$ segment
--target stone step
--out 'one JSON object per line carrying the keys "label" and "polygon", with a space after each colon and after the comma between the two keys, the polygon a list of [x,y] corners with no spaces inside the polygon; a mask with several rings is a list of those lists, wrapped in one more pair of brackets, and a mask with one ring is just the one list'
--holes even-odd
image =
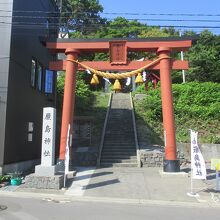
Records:
{"label": "stone step", "polygon": [[133,127],[132,130],[122,130],[124,129],[115,130],[112,128],[113,129],[109,128],[106,130],[106,135],[111,135],[111,136],[115,135],[119,135],[117,136],[122,135],[125,137],[129,137],[129,135],[130,135],[134,136]]}
{"label": "stone step", "polygon": [[136,163],[102,163],[101,162],[100,167],[138,167],[138,164]]}
{"label": "stone step", "polygon": [[[133,128],[133,126],[129,128],[127,126],[126,129],[123,125],[121,128],[118,124],[117,127],[118,128],[116,128],[112,126],[107,126],[106,130],[106,134],[119,134],[121,133],[126,134],[124,133],[128,134],[132,134],[134,133]],[[123,123],[126,125],[126,122]]]}
{"label": "stone step", "polygon": [[120,131],[113,132],[107,131],[105,135],[105,137],[116,137],[120,138],[118,137],[123,138],[126,140],[126,138],[131,139],[134,137],[134,132],[132,131],[126,132],[128,131],[122,131],[118,132]]}
{"label": "stone step", "polygon": [[[108,133],[112,132],[110,133],[117,133],[115,134],[122,133],[126,133],[124,132],[129,133],[133,133],[133,125],[127,125],[125,121],[123,124],[125,125],[121,126],[123,125],[116,125],[116,123],[113,125],[108,125],[106,128],[106,132]],[[123,127],[126,125],[128,127]]]}
{"label": "stone step", "polygon": [[[128,126],[131,126],[132,124],[132,120],[131,122],[128,118],[132,116],[128,116],[124,118],[120,118],[122,117],[116,119],[109,117],[108,120],[108,125],[107,126],[111,125],[115,125],[123,127],[123,123],[128,123]],[[116,126],[115,128],[117,128]]]}
{"label": "stone step", "polygon": [[103,155],[123,155],[132,156],[136,155],[136,150],[132,149],[103,149]]}
{"label": "stone step", "polygon": [[111,125],[116,125],[121,126],[119,125],[123,126],[122,122],[124,122],[131,126],[132,124],[132,120],[127,119],[132,116],[128,116],[124,118],[118,117],[120,118],[115,118],[109,117],[108,120],[109,123],[108,126]]}
{"label": "stone step", "polygon": [[128,159],[134,159],[134,156],[136,159],[136,151],[130,152],[132,151],[128,152],[118,151],[116,152],[106,151],[104,152],[103,153],[101,159],[104,158],[111,158],[115,157],[113,158]]}
{"label": "stone step", "polygon": [[127,117],[128,121],[132,122],[132,119],[128,117],[132,116],[132,113],[130,109],[128,113],[126,110],[122,110],[121,112],[113,112],[115,111],[111,109],[109,113],[109,117],[110,119],[114,119],[114,118],[116,119],[125,120]]}
{"label": "stone step", "polygon": [[104,144],[104,146],[128,146],[133,147],[131,146],[135,147],[135,143],[134,142],[130,142],[124,143],[122,141],[118,141],[112,142],[113,141],[109,142],[111,141],[105,141]]}
{"label": "stone step", "polygon": [[107,125],[116,125],[121,126],[119,125],[123,126],[122,122],[126,123],[131,126],[132,122],[132,120],[128,120],[130,119],[128,118],[132,116],[126,116],[128,117],[120,118],[122,117],[116,118],[109,117],[108,120],[109,124]]}
{"label": "stone step", "polygon": [[135,136],[131,135],[133,136],[121,135],[117,136],[111,135],[105,135],[105,140],[108,139],[112,142],[116,141],[117,142],[116,140],[119,140],[117,141],[128,143],[132,141],[133,142],[134,142],[134,138],[133,137]]}
{"label": "stone step", "polygon": [[125,143],[123,142],[128,143],[134,143],[134,139],[130,138],[128,138],[128,139],[124,137],[125,138],[121,137],[112,137],[106,136],[105,138],[105,142],[113,143],[117,142],[115,143]]}
{"label": "stone step", "polygon": [[122,135],[127,137],[134,136],[134,134],[133,129],[131,132],[130,130],[128,131],[121,130],[115,131],[111,130],[107,130],[105,136],[116,136],[120,137]]}
{"label": "stone step", "polygon": [[102,153],[101,158],[101,166],[108,167],[137,167],[137,162],[135,141],[134,134],[131,108],[130,95],[128,94],[121,94],[115,93],[117,94],[113,94],[112,99],[111,108],[107,124]]}
{"label": "stone step", "polygon": [[109,149],[105,149],[104,151],[103,149],[102,155],[122,155],[131,156],[135,156],[136,154],[136,150],[126,150],[126,151],[119,149],[113,149],[115,150]]}
{"label": "stone step", "polygon": [[127,142],[131,142],[129,141],[134,140],[132,135],[132,137],[127,137],[127,134],[126,136],[124,135],[115,136],[113,135],[107,135],[106,134],[105,139],[116,140],[116,139],[123,140],[124,143],[124,141]]}
{"label": "stone step", "polygon": [[126,143],[126,144],[122,142],[120,143],[121,142],[116,143],[112,143],[106,142],[102,145],[105,147],[112,148],[119,148],[117,147],[121,148],[119,147],[126,148],[126,147],[129,148],[136,148],[135,144],[133,143]]}
{"label": "stone step", "polygon": [[102,154],[102,159],[113,159],[111,158],[118,159],[137,159],[136,155],[132,156],[130,155],[126,155],[112,154],[108,154],[106,155],[105,153],[103,156]]}
{"label": "stone step", "polygon": [[103,156],[110,155],[108,156],[113,155],[123,155],[128,157],[131,156],[136,156],[136,150],[129,150],[125,151],[117,150],[111,151],[113,150],[107,150],[106,148],[106,150],[102,152],[102,154]]}
{"label": "stone step", "polygon": [[103,145],[106,146],[134,146],[135,148],[135,143],[133,142],[124,143],[122,142],[110,142],[106,141],[106,143],[105,141]]}
{"label": "stone step", "polygon": [[128,160],[130,159],[124,159],[112,158],[110,159],[101,159],[101,163],[137,163],[137,159],[132,159]]}
{"label": "stone step", "polygon": [[[126,114],[126,113],[119,115],[113,114],[110,112],[108,120],[109,119],[110,119],[114,121],[117,122],[118,120],[123,121],[125,121],[127,118],[128,122],[132,122],[132,118],[129,118],[133,115],[131,114]],[[108,121],[111,122],[110,120]]]}
{"label": "stone step", "polygon": [[132,156],[134,152],[136,155],[136,149],[134,148],[122,149],[124,148],[113,148],[115,149],[111,148],[105,148],[104,150],[103,148],[103,153],[109,153],[110,155],[110,151],[112,154],[114,152],[118,154],[119,156],[121,152],[122,153],[127,153],[127,155],[131,155],[132,153]]}
{"label": "stone step", "polygon": [[118,125],[115,127],[111,126],[107,126],[106,131],[108,133],[114,134],[114,133],[118,134],[119,133],[123,133],[127,132],[125,133],[131,133],[132,135],[133,131],[133,126],[126,125],[126,128],[125,125],[126,124],[125,122],[123,126]]}
{"label": "stone step", "polygon": [[104,144],[103,149],[120,149],[124,150],[129,149],[135,149],[137,148],[133,145],[134,146],[130,145],[123,145],[125,146],[121,145],[105,145]]}
{"label": "stone step", "polygon": [[135,140],[133,139],[134,135],[127,135],[127,133],[123,134],[117,135],[113,135],[109,134],[105,135],[105,139],[109,138],[107,139],[114,139],[112,140],[118,139],[122,140],[126,142],[130,141],[131,140]]}
{"label": "stone step", "polygon": [[114,125],[121,126],[123,127],[123,123],[127,123],[129,127],[130,126],[132,125],[132,120],[131,122],[128,118],[132,116],[128,116],[124,118],[117,118],[117,119],[109,117],[108,120],[109,123],[108,126],[110,125]]}
{"label": "stone step", "polygon": [[113,142],[115,143],[111,142],[104,142],[103,146],[108,146],[109,147],[114,146],[112,147],[116,146],[120,146],[127,147],[125,146],[130,147],[135,147],[135,143],[133,142],[129,142],[125,143],[121,142]]}

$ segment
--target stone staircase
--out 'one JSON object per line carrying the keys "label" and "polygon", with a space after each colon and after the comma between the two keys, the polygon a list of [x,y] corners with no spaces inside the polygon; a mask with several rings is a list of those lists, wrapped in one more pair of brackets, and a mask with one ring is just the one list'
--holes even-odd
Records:
{"label": "stone staircase", "polygon": [[118,167],[137,167],[137,162],[135,141],[133,125],[132,116],[131,105],[130,94],[126,93],[114,93],[112,97],[112,101],[110,110],[106,129],[105,133],[103,146],[100,163],[101,167],[107,167],[111,166]]}

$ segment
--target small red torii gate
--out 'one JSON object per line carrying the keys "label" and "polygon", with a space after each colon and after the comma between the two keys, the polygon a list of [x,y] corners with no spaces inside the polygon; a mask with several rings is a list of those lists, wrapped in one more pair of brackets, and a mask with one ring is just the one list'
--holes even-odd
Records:
{"label": "small red torii gate", "polygon": [[94,69],[105,71],[130,71],[138,69],[152,62],[153,61],[127,61],[127,52],[156,52],[160,59],[159,62],[149,67],[148,70],[160,70],[163,121],[165,144],[165,149],[164,172],[176,172],[180,171],[179,162],[177,159],[175,129],[172,89],[171,73],[171,69],[178,70],[188,70],[188,61],[172,60],[170,57],[171,52],[187,51],[192,45],[192,39],[189,37],[183,37],[179,38],[158,38],[136,39],[57,39],[53,41],[47,41],[46,46],[52,53],[65,53],[67,57],[66,61],[60,60],[50,62],[49,69],[57,71],[62,70],[66,70],[64,93],[63,102],[62,123],[61,127],[60,148],[59,159],[64,161],[65,157],[66,139],[67,139],[68,125],[72,125],[74,113],[76,74],[76,70],[83,70],[82,66],[72,61],[77,59],[80,54],[95,52],[97,53],[102,52],[110,54],[110,61],[83,61],[81,63]]}

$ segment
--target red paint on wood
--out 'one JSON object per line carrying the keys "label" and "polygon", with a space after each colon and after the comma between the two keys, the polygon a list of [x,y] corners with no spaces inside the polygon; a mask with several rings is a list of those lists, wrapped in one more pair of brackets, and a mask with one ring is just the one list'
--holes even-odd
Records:
{"label": "red paint on wood", "polygon": [[[74,111],[75,97],[76,77],[77,66],[76,64],[69,61],[67,61],[66,71],[65,78],[64,94],[63,99],[62,121],[61,127],[60,146],[59,159],[64,160],[65,158],[66,145],[68,129],[69,123],[71,127],[71,134],[72,132],[72,127]],[[71,50],[66,50],[66,54],[68,59],[77,59],[78,52],[73,49]]]}
{"label": "red paint on wood", "polygon": [[[84,61],[82,63],[94,69],[104,71],[130,71],[135,70],[144,66],[148,64],[153,61],[132,61],[128,63],[125,65],[112,65],[107,61]],[[188,61],[185,61],[175,60],[171,62],[172,68],[174,70],[186,70],[189,68]],[[51,61],[49,65],[49,69],[57,71],[64,70],[66,69],[66,61],[60,61],[62,60],[58,61]],[[158,70],[160,69],[160,65],[158,61],[158,64],[156,64],[148,68],[150,70]],[[78,69],[81,70],[85,70],[79,65],[78,64]]]}
{"label": "red paint on wood", "polygon": [[[169,41],[146,41],[142,40],[144,41],[132,42],[128,41],[126,42],[127,50],[132,52],[138,51],[155,52],[157,51],[159,47],[168,47],[173,51],[184,51],[188,49],[192,46],[192,40],[185,40],[177,41],[173,40]],[[108,52],[109,50],[109,41],[103,42],[86,42],[82,41],[84,42],[48,42],[46,43],[46,47],[54,52],[55,50],[58,52],[65,52],[66,48],[73,48],[79,50],[83,53],[102,52]]]}
{"label": "red paint on wood", "polygon": [[[176,150],[176,145],[175,128],[174,115],[173,100],[172,89],[171,70],[171,66],[170,59],[162,59],[160,62],[160,76],[161,88],[162,106],[163,120],[165,144],[165,159],[168,160],[175,160],[177,159]],[[168,48],[163,47],[158,50],[159,57],[169,56],[170,54],[170,49]]]}
{"label": "red paint on wood", "polygon": [[113,65],[122,64],[126,64],[127,62],[127,52],[126,41],[110,41],[109,44],[110,44],[109,49],[110,47],[110,63]]}

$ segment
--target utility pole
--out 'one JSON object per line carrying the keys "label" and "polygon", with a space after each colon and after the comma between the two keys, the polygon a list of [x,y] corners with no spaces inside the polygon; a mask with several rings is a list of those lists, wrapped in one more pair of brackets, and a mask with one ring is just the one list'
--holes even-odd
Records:
{"label": "utility pole", "polygon": [[60,0],[59,5],[60,15],[62,12],[62,0]]}
{"label": "utility pole", "polygon": [[[183,83],[187,82],[185,80],[185,70],[182,70],[182,73]],[[181,57],[182,62],[184,59],[184,54],[182,50],[180,53]],[[179,34],[180,38],[182,36],[182,32],[180,30]]]}

